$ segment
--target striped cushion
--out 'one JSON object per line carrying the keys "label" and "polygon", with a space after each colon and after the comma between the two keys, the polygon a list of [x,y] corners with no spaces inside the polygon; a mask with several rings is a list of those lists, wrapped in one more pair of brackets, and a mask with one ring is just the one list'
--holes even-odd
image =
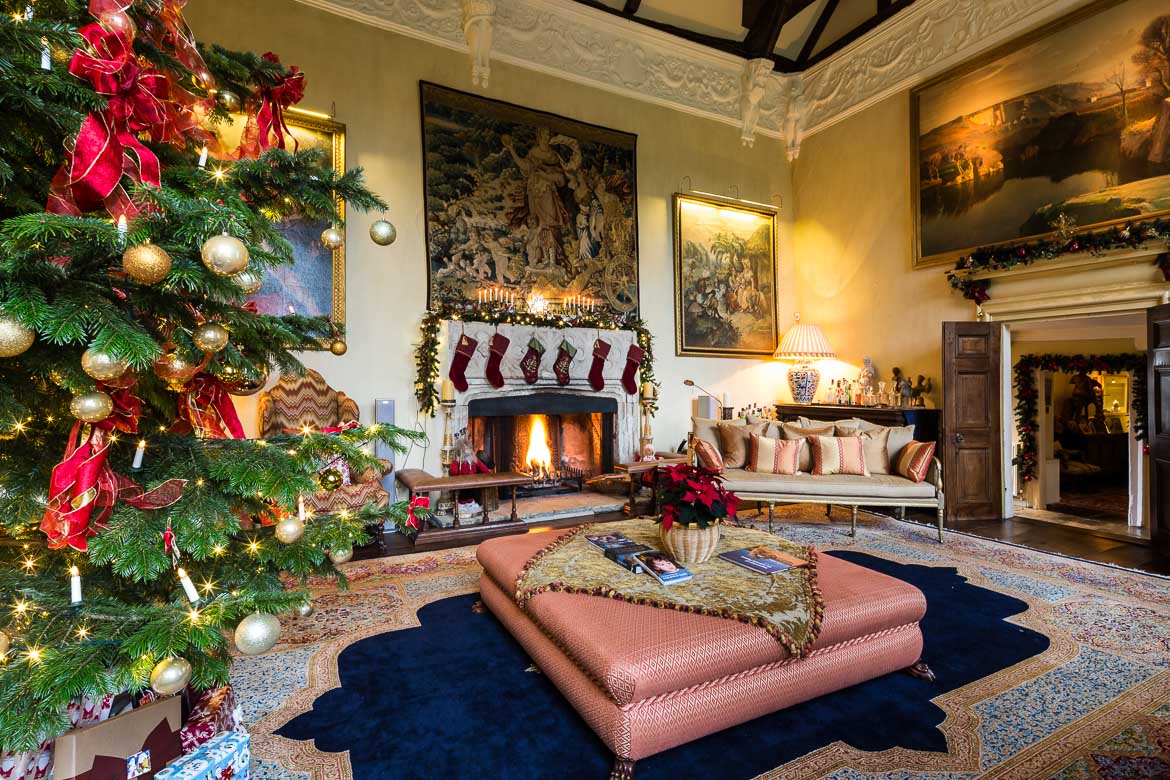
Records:
{"label": "striped cushion", "polygon": [[776,474],[793,475],[798,472],[799,460],[805,444],[804,439],[778,440],[752,432],[746,469],[751,471]]}
{"label": "striped cushion", "polygon": [[719,449],[704,439],[693,439],[692,445],[698,457],[699,463],[704,467],[712,470],[719,474],[724,473],[724,462]]}
{"label": "striped cushion", "polygon": [[812,453],[812,474],[817,475],[844,474],[866,476],[870,475],[866,465],[862,439],[855,437],[836,437],[815,435],[808,438]]}
{"label": "striped cushion", "polygon": [[933,459],[936,446],[935,442],[926,442],[912,441],[901,449],[894,465],[894,473],[918,483],[925,479]]}

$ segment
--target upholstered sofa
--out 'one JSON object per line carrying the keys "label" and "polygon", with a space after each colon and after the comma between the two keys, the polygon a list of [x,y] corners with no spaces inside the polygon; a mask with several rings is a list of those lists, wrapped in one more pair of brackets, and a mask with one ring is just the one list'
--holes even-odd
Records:
{"label": "upholstered sofa", "polygon": [[[889,507],[895,509],[899,517],[903,516],[907,507],[930,508],[936,511],[939,542],[944,541],[944,515],[945,503],[941,462],[933,457],[924,480],[917,482],[894,473],[872,473],[867,476],[844,474],[816,475],[806,470],[793,474],[776,474],[736,467],[723,469],[724,484],[742,500],[767,505],[770,529],[774,521],[774,509],[777,504],[823,504],[830,515],[833,505],[851,508],[851,535],[856,535],[858,507],[862,506]],[[701,440],[720,448],[722,442],[712,433],[716,425],[759,425],[770,421],[742,419],[725,422],[692,418],[692,441]],[[827,424],[869,430],[879,428],[863,421],[854,419]],[[825,422],[802,420],[797,425],[809,428],[824,427]],[[765,435],[777,435],[781,429],[780,424],[770,423]],[[888,456],[892,461],[903,443],[899,442]],[[901,429],[907,440],[913,436]]]}

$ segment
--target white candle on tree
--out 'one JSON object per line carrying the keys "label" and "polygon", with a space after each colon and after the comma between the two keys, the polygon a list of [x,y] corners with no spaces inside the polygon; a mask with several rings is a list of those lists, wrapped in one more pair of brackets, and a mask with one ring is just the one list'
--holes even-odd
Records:
{"label": "white candle on tree", "polygon": [[146,445],[146,440],[140,440],[137,445],[133,459],[131,469],[136,470],[141,469],[143,462]]}
{"label": "white candle on tree", "polygon": [[178,568],[177,572],[180,582],[185,593],[190,602],[195,605],[199,600],[199,594],[184,568]]}
{"label": "white candle on tree", "polygon": [[70,568],[70,580],[71,604],[79,604],[82,600],[81,580],[78,567],[74,566]]}
{"label": "white candle on tree", "polygon": [[198,161],[198,167],[203,170],[206,166],[208,158],[208,148],[205,144],[201,150],[200,155]]}

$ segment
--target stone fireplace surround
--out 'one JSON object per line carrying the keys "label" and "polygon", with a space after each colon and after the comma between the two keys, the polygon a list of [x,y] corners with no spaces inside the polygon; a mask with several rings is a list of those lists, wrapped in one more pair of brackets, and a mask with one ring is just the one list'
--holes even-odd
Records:
{"label": "stone fireplace surround", "polygon": [[[440,379],[446,379],[460,334],[465,333],[479,343],[466,371],[468,390],[457,394],[451,425],[452,433],[458,437],[466,434],[468,423],[468,403],[478,398],[495,398],[504,395],[563,394],[611,398],[616,402],[614,454],[615,463],[631,463],[639,449],[640,421],[639,394],[627,394],[620,381],[629,349],[638,339],[633,331],[600,330],[591,328],[566,328],[456,321],[446,321],[443,329],[446,335]],[[486,380],[485,371],[491,337],[497,331],[511,340],[500,370],[505,382],[503,388],[495,388]],[[545,347],[536,384],[527,385],[519,364],[528,349],[528,343],[535,334]],[[603,370],[604,386],[601,391],[594,391],[587,378],[593,359],[593,343],[598,337],[611,344],[611,349]],[[570,368],[570,383],[563,387],[557,384],[553,368],[561,340],[567,340],[578,350]]]}

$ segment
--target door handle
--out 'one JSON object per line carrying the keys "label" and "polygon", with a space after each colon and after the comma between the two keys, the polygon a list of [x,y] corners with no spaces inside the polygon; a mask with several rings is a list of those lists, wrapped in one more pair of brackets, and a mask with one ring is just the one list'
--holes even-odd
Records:
{"label": "door handle", "polygon": [[961,444],[965,441],[965,437],[963,433],[956,433],[954,436],[954,440],[956,444]]}

